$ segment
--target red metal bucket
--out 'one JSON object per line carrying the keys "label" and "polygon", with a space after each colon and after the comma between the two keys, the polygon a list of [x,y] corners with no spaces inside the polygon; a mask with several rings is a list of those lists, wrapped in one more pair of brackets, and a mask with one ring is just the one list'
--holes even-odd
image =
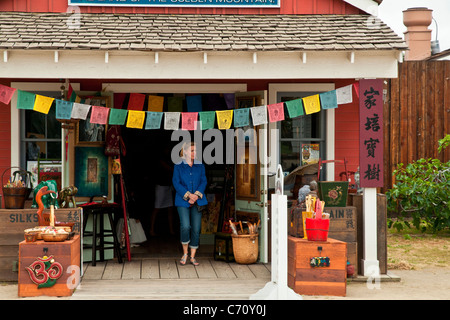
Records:
{"label": "red metal bucket", "polygon": [[306,218],[305,224],[306,226],[307,239],[310,241],[327,241],[330,220],[328,219],[318,219]]}

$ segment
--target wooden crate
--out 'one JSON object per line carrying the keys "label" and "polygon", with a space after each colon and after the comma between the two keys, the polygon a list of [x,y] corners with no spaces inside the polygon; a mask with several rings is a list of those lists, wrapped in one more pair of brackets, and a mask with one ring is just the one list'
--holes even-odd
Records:
{"label": "wooden crate", "polygon": [[347,242],[347,254],[349,262],[355,267],[355,272],[357,275],[358,269],[357,247],[358,231],[357,208],[353,206],[348,206],[346,207],[325,207],[324,212],[330,213],[330,227],[328,236],[334,239],[342,241]]}
{"label": "wooden crate", "polygon": [[[18,262],[19,243],[24,240],[24,230],[38,225],[37,209],[0,209],[0,281],[12,281],[17,282],[18,278],[18,274],[15,270]],[[67,209],[58,209],[54,211],[57,221],[74,222],[75,224],[73,229],[76,234],[79,234],[82,227],[82,208],[69,208]]]}
{"label": "wooden crate", "polygon": [[[80,236],[76,235],[73,239],[60,242],[47,242],[43,241],[29,242],[22,241],[19,245],[19,264],[18,293],[19,297],[48,296],[71,296],[76,286],[80,281],[80,268],[81,264],[80,245]],[[44,255],[53,256],[55,260],[61,264],[63,268],[63,274],[52,287],[44,288],[39,288],[31,279],[28,272],[25,268],[29,266],[35,261],[37,257],[43,257]],[[77,266],[78,268],[68,274],[67,270],[69,266]],[[44,248],[48,249],[47,253],[44,253]]]}
{"label": "wooden crate", "polygon": [[[347,250],[347,243],[330,238],[325,242],[310,241],[288,236],[288,284],[296,293],[307,295],[321,295],[346,296],[346,272]],[[310,267],[310,261],[311,257],[330,257],[330,267]],[[321,252],[317,249],[321,247]]]}

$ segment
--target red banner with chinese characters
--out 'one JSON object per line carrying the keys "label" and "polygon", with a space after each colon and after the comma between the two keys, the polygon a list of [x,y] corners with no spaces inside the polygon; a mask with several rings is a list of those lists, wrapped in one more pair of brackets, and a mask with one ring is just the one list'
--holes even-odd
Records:
{"label": "red banner with chinese characters", "polygon": [[383,79],[372,79],[368,80],[364,79],[359,81],[359,100],[360,122],[360,141],[359,145],[360,161],[360,186],[370,188],[383,187],[384,183],[383,154]]}

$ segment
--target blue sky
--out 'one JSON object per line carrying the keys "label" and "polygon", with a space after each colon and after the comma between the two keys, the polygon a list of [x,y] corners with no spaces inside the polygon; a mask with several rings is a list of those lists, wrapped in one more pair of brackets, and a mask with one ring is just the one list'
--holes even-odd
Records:
{"label": "blue sky", "polygon": [[[433,18],[437,21],[438,38],[441,52],[442,51],[450,48],[450,0],[383,0],[382,4],[379,7],[378,17],[395,31],[399,36],[403,37],[403,33],[407,30],[403,23],[403,10],[414,7],[425,7],[433,10]],[[436,34],[436,24],[434,20],[428,28],[432,30],[432,40],[435,40]]]}

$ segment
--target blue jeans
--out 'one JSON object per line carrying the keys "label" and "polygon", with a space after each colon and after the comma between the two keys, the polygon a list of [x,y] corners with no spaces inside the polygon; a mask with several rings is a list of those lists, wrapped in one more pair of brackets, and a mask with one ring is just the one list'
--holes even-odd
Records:
{"label": "blue jeans", "polygon": [[197,205],[192,205],[194,206],[188,208],[184,207],[177,207],[179,215],[180,221],[180,236],[182,244],[189,244],[189,248],[197,249],[199,245],[199,240],[201,228],[201,213],[197,210]]}

